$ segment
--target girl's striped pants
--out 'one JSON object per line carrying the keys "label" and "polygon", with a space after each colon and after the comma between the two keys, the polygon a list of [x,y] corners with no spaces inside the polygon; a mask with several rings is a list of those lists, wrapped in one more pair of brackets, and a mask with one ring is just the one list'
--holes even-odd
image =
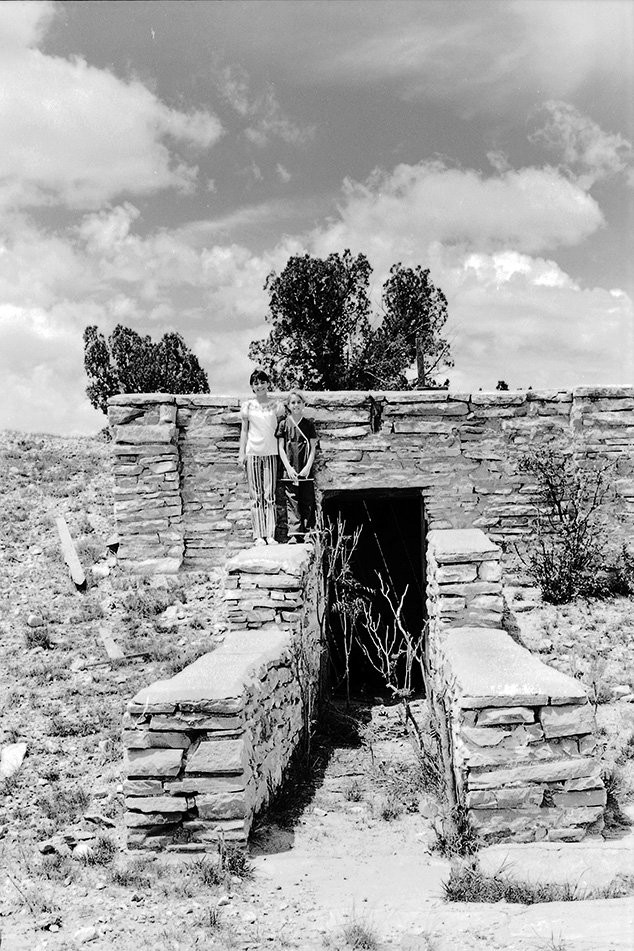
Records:
{"label": "girl's striped pants", "polygon": [[246,462],[247,479],[249,490],[254,538],[273,538],[275,531],[276,501],[276,489],[278,456],[246,455]]}

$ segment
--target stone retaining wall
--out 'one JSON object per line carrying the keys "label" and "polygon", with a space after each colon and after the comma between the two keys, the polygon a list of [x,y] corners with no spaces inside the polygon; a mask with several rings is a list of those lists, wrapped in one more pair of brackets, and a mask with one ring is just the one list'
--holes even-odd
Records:
{"label": "stone retaining wall", "polygon": [[[453,804],[464,807],[473,827],[485,841],[507,838],[525,842],[540,839],[578,841],[589,831],[600,832],[606,797],[596,753],[594,714],[585,690],[578,681],[542,663],[501,629],[501,580],[499,570],[499,551],[480,530],[438,531],[429,533],[428,560],[428,658],[430,697],[440,739]],[[480,593],[484,577],[487,584],[499,586]]]}
{"label": "stone retaining wall", "polygon": [[[591,463],[598,456],[615,462],[615,501],[611,508],[615,540],[627,538],[634,523],[634,387],[582,387],[566,390],[460,394],[446,391],[306,393],[307,414],[315,419],[319,440],[316,479],[317,494],[344,489],[419,488],[424,498],[426,518],[431,529],[480,527],[500,546],[507,570],[512,562],[512,542],[529,531],[536,491],[528,474],[516,472],[518,459],[529,447],[554,444]],[[246,483],[237,463],[240,423],[238,397],[145,395],[113,396],[109,410],[114,440],[116,493],[115,514],[120,541],[120,559],[131,570],[173,570],[180,562],[192,568],[223,564],[227,556],[249,545],[251,532]]]}
{"label": "stone retaining wall", "polygon": [[227,591],[254,590],[247,585],[254,579],[267,578],[269,596],[277,590],[287,593],[286,581],[292,580],[297,603],[290,617],[283,609],[278,626],[274,619],[253,631],[235,624],[220,646],[168,680],[158,682],[140,691],[127,706],[124,722],[126,822],[129,848],[204,850],[214,848],[220,836],[245,843],[254,817],[278,788],[294,754],[313,718],[317,699],[321,658],[321,636],[316,614],[318,600],[315,595],[317,562],[309,546],[281,547],[261,553],[256,549],[241,554],[230,567],[230,579],[239,585]]}

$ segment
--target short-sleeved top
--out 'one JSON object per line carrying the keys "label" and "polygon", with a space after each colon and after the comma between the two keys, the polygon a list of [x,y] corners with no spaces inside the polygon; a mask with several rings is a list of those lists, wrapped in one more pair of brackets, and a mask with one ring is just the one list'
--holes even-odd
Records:
{"label": "short-sleeved top", "polygon": [[257,399],[253,398],[244,402],[241,407],[241,413],[242,419],[247,419],[249,424],[247,434],[246,455],[252,455],[267,456],[278,455],[278,448],[276,436],[276,429],[278,417],[278,404],[271,402],[265,406],[261,405]]}
{"label": "short-sleeved top", "polygon": [[290,463],[297,472],[307,464],[310,451],[310,440],[317,438],[313,420],[303,416],[297,424],[288,416],[278,422],[276,436],[283,440],[283,444]]}

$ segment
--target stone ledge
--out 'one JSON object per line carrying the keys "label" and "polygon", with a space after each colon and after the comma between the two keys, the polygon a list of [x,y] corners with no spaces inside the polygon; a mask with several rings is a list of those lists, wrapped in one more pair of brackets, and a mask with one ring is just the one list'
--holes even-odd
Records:
{"label": "stone ledge", "polygon": [[273,574],[280,573],[300,577],[310,562],[313,552],[313,546],[309,544],[301,544],[295,545],[281,544],[273,546],[252,547],[241,551],[227,561],[227,571],[231,574],[239,572],[255,574]]}
{"label": "stone ledge", "polygon": [[142,689],[130,702],[128,710],[135,713],[146,709],[150,712],[161,712],[172,713],[176,705],[211,704],[217,705],[218,712],[226,707],[228,714],[242,708],[244,686],[258,670],[280,657],[290,643],[289,634],[278,629],[266,631],[244,631],[227,634],[222,645],[212,652],[204,655],[169,680],[162,680]]}
{"label": "stone ledge", "polygon": [[487,537],[485,533],[477,529],[434,529],[429,532],[427,538],[428,550],[439,565],[467,562],[488,561],[498,559],[501,554],[501,549]]}
{"label": "stone ledge", "polygon": [[485,707],[540,706],[547,704],[583,704],[587,702],[587,693],[578,681],[542,663],[527,650],[519,645],[503,630],[491,628],[464,627],[450,629],[444,634],[440,650],[451,673],[456,681],[459,694],[458,703],[462,709],[477,709]]}

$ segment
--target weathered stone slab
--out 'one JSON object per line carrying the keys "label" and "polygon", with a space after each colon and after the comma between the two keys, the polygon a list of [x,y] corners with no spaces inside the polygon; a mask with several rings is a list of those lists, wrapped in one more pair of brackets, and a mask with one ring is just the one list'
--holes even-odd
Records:
{"label": "weathered stone slab", "polygon": [[151,730],[199,730],[222,731],[233,731],[241,728],[243,724],[242,716],[233,716],[211,715],[192,713],[177,712],[173,715],[162,714],[152,715],[149,726]]}
{"label": "weathered stone slab", "polygon": [[160,750],[126,750],[124,756],[124,771],[128,777],[161,776],[176,776],[180,771],[182,764],[184,751],[176,749],[162,749]]}
{"label": "weathered stone slab", "polygon": [[556,807],[565,808],[595,806],[605,806],[607,799],[607,794],[605,788],[598,788],[581,791],[557,792],[553,793],[553,802]]}
{"label": "weathered stone slab", "polygon": [[459,563],[454,565],[439,565],[435,573],[435,580],[440,584],[455,584],[475,581],[478,575],[478,570],[476,565],[468,563],[463,565]]}
{"label": "weathered stone slab", "polygon": [[132,749],[167,748],[187,749],[191,744],[190,739],[183,733],[136,730],[123,731],[123,744],[125,748]]}
{"label": "weathered stone slab", "polygon": [[593,708],[588,703],[581,705],[561,705],[554,707],[543,707],[540,711],[539,717],[546,737],[554,737],[587,734],[592,733],[596,726]]}
{"label": "weathered stone slab", "polygon": [[440,530],[436,529],[429,532],[427,537],[428,549],[439,565],[463,562],[476,562],[493,560],[499,558],[502,550],[496,545],[479,529]]}
{"label": "weathered stone slab", "polygon": [[165,815],[161,813],[148,813],[127,811],[124,817],[124,821],[127,828],[141,828],[152,829],[156,827],[169,826],[174,826],[179,822],[181,814],[171,814]]}
{"label": "weathered stone slab", "polygon": [[125,807],[130,810],[148,813],[159,812],[163,814],[177,813],[179,814],[188,811],[193,805],[194,801],[191,797],[165,796],[135,797],[128,797],[125,801]]}
{"label": "weathered stone slab", "polygon": [[545,763],[523,764],[516,767],[469,773],[469,789],[485,789],[519,783],[535,782],[536,783],[553,782],[593,775],[596,770],[596,763],[590,758],[580,758]]}
{"label": "weathered stone slab", "polygon": [[504,631],[492,628],[475,628],[463,627],[450,630],[443,634],[441,649],[447,664],[457,682],[459,691],[459,705],[463,708],[526,706],[543,706],[553,697],[559,698],[559,702],[585,703],[587,699],[586,691],[578,681],[544,664],[508,636]]}
{"label": "weathered stone slab", "polygon": [[119,444],[130,444],[138,446],[149,444],[171,443],[175,441],[177,430],[174,424],[143,425],[114,425],[114,441]]}
{"label": "weathered stone slab", "polygon": [[244,791],[213,794],[201,794],[196,797],[196,806],[199,818],[204,819],[230,819],[243,818],[246,813],[246,799]]}
{"label": "weathered stone slab", "polygon": [[528,707],[514,706],[512,707],[501,707],[479,710],[477,716],[477,725],[484,727],[511,724],[534,723],[536,715],[534,710]]}
{"label": "weathered stone slab", "polygon": [[460,728],[460,736],[466,741],[479,747],[487,747],[496,746],[501,743],[507,737],[511,736],[514,731],[464,726]]}
{"label": "weathered stone slab", "polygon": [[175,780],[169,780],[165,782],[165,790],[173,795],[194,794],[200,794],[225,795],[244,791],[246,784],[245,774],[237,774],[226,776],[188,776]]}
{"label": "weathered stone slab", "polygon": [[[244,685],[252,670],[257,669],[280,657],[289,644],[289,635],[285,632],[273,630],[256,634],[244,632],[227,634],[223,643],[217,650],[203,656],[168,680],[159,681],[141,690],[132,701],[133,707],[128,707],[130,712],[174,713],[177,704],[181,710],[186,710],[188,705],[199,705],[197,712],[236,714],[242,709]],[[171,709],[161,709],[161,705],[173,704]]]}
{"label": "weathered stone slab", "polygon": [[540,807],[543,800],[545,786],[535,785],[517,786],[495,789],[474,790],[467,793],[466,800],[467,807],[476,809],[487,808],[493,808],[508,809],[529,807]]}
{"label": "weathered stone slab", "polygon": [[123,792],[125,796],[158,796],[164,794],[164,786],[162,781],[158,780],[125,780],[123,784]]}
{"label": "weathered stone slab", "polygon": [[205,740],[189,755],[185,769],[186,774],[191,773],[242,773],[244,768],[244,739],[231,739],[229,740]]}
{"label": "weathered stone slab", "polygon": [[257,574],[275,574],[280,573],[290,575],[296,578],[302,576],[311,560],[312,550],[305,546],[279,545],[245,549],[227,561],[227,571],[231,574],[237,572],[243,572]]}

